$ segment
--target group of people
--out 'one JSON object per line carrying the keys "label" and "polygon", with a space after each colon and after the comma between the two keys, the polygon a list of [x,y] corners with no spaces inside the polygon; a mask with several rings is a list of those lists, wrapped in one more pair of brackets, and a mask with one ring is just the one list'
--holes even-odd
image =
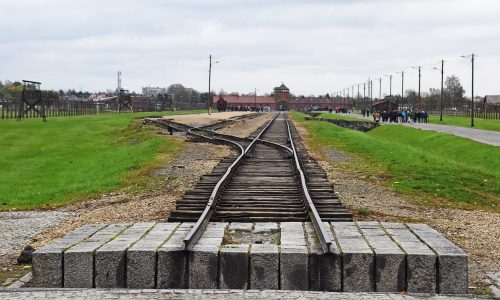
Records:
{"label": "group of people", "polygon": [[404,110],[402,111],[394,110],[390,112],[385,111],[381,112],[377,111],[372,114],[374,122],[386,122],[393,123],[391,122],[398,123],[428,123],[428,113],[425,111],[414,111]]}
{"label": "group of people", "polygon": [[226,107],[228,108],[224,110],[224,109],[219,108],[219,111],[245,111],[250,112],[248,111],[257,112],[261,112],[268,111],[269,109],[268,107],[260,106],[246,106],[243,105],[239,106],[232,106]]}

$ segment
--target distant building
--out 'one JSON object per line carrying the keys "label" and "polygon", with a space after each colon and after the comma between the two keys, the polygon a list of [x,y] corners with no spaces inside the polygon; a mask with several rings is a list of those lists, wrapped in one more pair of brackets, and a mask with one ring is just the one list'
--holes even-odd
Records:
{"label": "distant building", "polygon": [[167,89],[166,88],[156,87],[142,87],[142,95],[147,97],[151,96],[155,97],[159,94],[165,94],[167,93]]}
{"label": "distant building", "polygon": [[[269,107],[270,110],[288,110],[307,111],[319,109],[324,110],[339,108],[351,109],[351,100],[342,100],[339,98],[333,98],[328,95],[315,97],[307,97],[301,96],[297,97],[291,96],[289,88],[283,83],[279,86],[274,88],[273,91],[272,96],[249,96],[227,95],[221,97],[227,102],[227,108],[242,106],[255,107]],[[218,103],[220,96],[213,96],[213,103]]]}
{"label": "distant building", "polygon": [[373,111],[386,112],[392,111],[394,110],[398,110],[399,106],[397,103],[387,100],[380,100],[382,101],[375,102],[373,105]]}
{"label": "distant building", "polygon": [[483,104],[483,110],[487,112],[495,112],[499,113],[500,111],[500,95],[487,95],[484,97]]}
{"label": "distant building", "polygon": [[500,95],[486,95],[484,99],[487,104],[498,105],[500,105]]}

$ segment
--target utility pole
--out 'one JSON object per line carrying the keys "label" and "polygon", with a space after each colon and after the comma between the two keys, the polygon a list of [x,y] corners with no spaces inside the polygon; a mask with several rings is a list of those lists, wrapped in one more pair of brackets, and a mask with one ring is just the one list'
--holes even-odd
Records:
{"label": "utility pole", "polygon": [[210,116],[211,112],[212,101],[211,96],[211,71],[212,63],[211,54],[209,57],[209,70],[208,87],[208,102],[207,100],[208,108],[208,113]]}
{"label": "utility pole", "polygon": [[357,87],[357,94],[358,106],[360,106],[360,85],[358,82]]}
{"label": "utility pole", "polygon": [[471,100],[472,104],[471,113],[471,127],[474,127],[474,59],[475,55],[473,53],[471,57],[472,69],[472,96]]}
{"label": "utility pole", "polygon": [[370,95],[371,101],[373,104],[373,80],[370,80]]}
{"label": "utility pole", "polygon": [[444,100],[444,63],[444,59],[442,60],[441,73],[441,85],[440,110],[440,121],[444,120],[443,119]]}
{"label": "utility pole", "polygon": [[[213,102],[211,98],[211,77],[212,59],[210,54],[209,59],[209,72],[208,89],[208,102],[207,100],[208,106],[208,113],[210,116],[211,112],[211,107],[213,106]],[[215,61],[214,64],[219,63],[219,61]]]}
{"label": "utility pole", "polygon": [[443,99],[444,91],[444,60],[441,60],[441,69],[434,67],[434,69],[442,71],[441,72],[441,86],[440,99],[440,103],[439,107],[440,111],[440,121],[444,120],[443,119],[443,115],[444,103]]}
{"label": "utility pole", "polygon": [[471,109],[471,127],[474,127],[474,63],[475,55],[473,52],[473,54],[466,56],[461,56],[464,58],[471,58],[472,70],[472,86]]}
{"label": "utility pole", "polygon": [[421,66],[419,66],[418,69],[419,74],[419,78],[418,95],[418,102],[419,110],[421,110],[422,109],[421,104]]}

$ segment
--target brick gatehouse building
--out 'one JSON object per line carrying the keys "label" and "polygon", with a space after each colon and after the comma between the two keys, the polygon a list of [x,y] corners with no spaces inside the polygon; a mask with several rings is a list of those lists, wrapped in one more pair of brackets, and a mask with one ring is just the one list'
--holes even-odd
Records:
{"label": "brick gatehouse building", "polygon": [[240,96],[236,95],[214,96],[213,99],[213,104],[218,103],[219,105],[223,102],[226,102],[227,107],[267,107],[271,110],[290,110],[305,111],[319,109],[327,110],[329,109],[344,108],[351,109],[351,101],[347,101],[343,100],[338,97],[331,97],[327,94],[323,96],[292,96],[287,86],[282,83],[279,87],[275,87],[273,90],[272,96]]}

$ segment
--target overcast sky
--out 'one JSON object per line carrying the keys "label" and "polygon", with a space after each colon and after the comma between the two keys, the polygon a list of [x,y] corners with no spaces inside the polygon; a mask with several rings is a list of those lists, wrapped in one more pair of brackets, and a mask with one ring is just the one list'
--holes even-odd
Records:
{"label": "overcast sky", "polygon": [[[389,93],[389,74],[393,74],[393,92],[401,93],[401,76],[396,71],[405,70],[405,88],[418,88],[418,71],[411,66],[422,65],[422,92],[440,85],[440,72],[432,68],[440,66],[440,59],[445,59],[445,75],[457,74],[469,95],[471,90],[471,62],[460,55],[476,53],[475,94],[500,94],[500,0],[382,1],[375,0],[355,1],[332,0],[326,1],[194,0],[0,0],[0,80],[40,80],[44,89],[81,89],[89,91],[103,91],[116,88],[116,71],[121,70],[123,85],[130,90],[140,91],[141,86],[167,86],[176,82],[203,92],[208,89],[208,58],[211,53],[217,62],[212,69],[212,87],[217,91],[249,93],[256,88],[258,94],[268,93],[283,81],[294,94],[318,94],[333,93],[372,78],[382,77],[382,94]],[[374,81],[374,94],[378,95],[378,81]]]}

